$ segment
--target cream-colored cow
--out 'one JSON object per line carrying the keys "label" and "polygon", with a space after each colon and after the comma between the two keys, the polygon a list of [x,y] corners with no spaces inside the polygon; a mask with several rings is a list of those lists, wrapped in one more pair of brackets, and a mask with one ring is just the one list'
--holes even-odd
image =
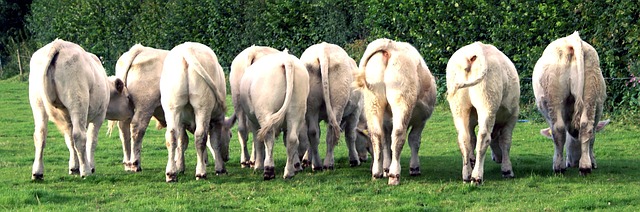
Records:
{"label": "cream-colored cow", "polygon": [[555,148],[553,159],[553,171],[560,174],[566,170],[566,165],[563,155],[563,149],[568,135],[580,144],[580,156],[576,156],[571,160],[579,161],[579,169],[581,175],[589,174],[596,165],[593,149],[595,138],[595,128],[602,115],[603,105],[606,98],[606,86],[599,65],[599,58],[595,49],[589,44],[581,39],[578,32],[574,32],[572,35],[555,40],[547,46],[542,55],[535,65],[532,77],[534,94],[536,98],[537,107],[547,121],[552,132]]}
{"label": "cream-colored cow", "polygon": [[[435,80],[419,52],[411,44],[385,39],[378,39],[368,45],[359,65],[360,70],[354,82],[355,86],[361,89],[364,95],[364,106],[372,144],[373,154],[372,174],[375,179],[383,177],[383,168],[388,169],[389,185],[399,185],[400,169],[400,154],[407,136],[407,130],[411,128],[409,135],[409,144],[411,148],[410,175],[420,175],[420,167],[418,154],[420,143],[421,132],[432,113],[436,100],[436,89]],[[381,155],[384,154],[384,162]]]}
{"label": "cream-colored cow", "polygon": [[69,169],[69,174],[78,174],[84,177],[89,175],[95,171],[94,153],[97,143],[98,132],[105,118],[113,118],[110,109],[115,108],[127,108],[130,103],[129,98],[123,83],[120,79],[113,77],[108,78],[99,59],[76,44],[57,39],[36,51],[32,56],[30,64],[29,87],[29,97],[34,119],[35,129],[34,133],[35,157],[32,172],[32,179],[37,180],[43,179],[43,151],[45,146],[47,134],[47,123],[50,118],[63,134],[70,154]]}
{"label": "cream-colored cow", "polygon": [[[131,97],[133,108],[127,109],[134,111],[132,116],[126,116],[119,119],[118,126],[123,149],[123,158],[124,170],[137,172],[142,170],[140,157],[143,138],[152,116],[159,122],[159,126],[166,126],[163,109],[162,109],[159,84],[165,58],[169,51],[165,50],[146,47],[136,43],[129,51],[124,53],[118,60],[116,67],[116,76],[122,79]],[[109,125],[109,133],[113,126],[111,121]]]}
{"label": "cream-colored cow", "polygon": [[[306,143],[308,138],[309,147],[307,151],[313,170],[334,169],[334,147],[339,142],[341,123],[345,115],[345,134],[351,167],[360,164],[356,147],[356,134],[355,130],[362,107],[362,100],[360,91],[351,88],[353,76],[357,71],[357,64],[340,46],[323,42],[311,46],[304,51],[300,58],[305,65],[309,73],[309,96],[307,100],[306,127],[304,128],[307,133],[306,137],[301,137],[301,143]],[[319,123],[322,119],[327,122],[326,139],[326,155],[323,165],[321,165],[318,149],[320,134]],[[357,92],[351,99],[353,92]]]}
{"label": "cream-colored cow", "polygon": [[283,177],[289,178],[294,176],[296,168],[300,167],[298,153],[298,138],[304,123],[305,113],[307,108],[306,104],[309,91],[309,76],[303,63],[296,57],[284,52],[266,55],[246,69],[241,81],[238,102],[246,116],[249,129],[254,133],[256,152],[255,170],[264,168],[264,179],[269,180],[275,178],[273,151],[274,140],[282,128],[286,132],[285,136],[287,152],[287,160]]}
{"label": "cream-colored cow", "polygon": [[[446,73],[448,100],[458,135],[458,142],[463,158],[462,177],[464,182],[472,181],[478,185],[483,183],[484,163],[486,149],[491,146],[493,160],[501,164],[502,175],[506,178],[514,177],[509,154],[512,140],[512,132],[517,121],[519,110],[520,87],[518,75],[514,65],[509,58],[494,46],[476,42],[461,48],[453,54],[447,65]],[[478,125],[478,131],[476,137],[475,130]]]}
{"label": "cream-colored cow", "polygon": [[242,167],[245,168],[254,165],[255,161],[255,141],[253,146],[251,155],[249,155],[246,144],[248,140],[247,120],[244,112],[238,103],[240,84],[243,75],[248,67],[262,57],[266,55],[281,52],[276,49],[270,47],[258,46],[251,46],[239,53],[232,62],[229,77],[232,100],[235,111],[234,114],[237,118],[238,128],[237,126],[238,134],[238,140],[240,144],[241,152],[240,162]]}
{"label": "cream-colored cow", "polygon": [[184,172],[184,152],[188,143],[188,138],[186,134],[186,130],[193,132],[197,154],[196,179],[206,178],[206,146],[210,145],[214,157],[216,174],[227,173],[224,164],[228,159],[228,147],[230,136],[229,130],[234,120],[225,120],[226,104],[226,84],[223,71],[214,52],[208,47],[199,43],[186,42],[175,47],[166,56],[160,81],[161,104],[165,112],[167,130],[165,135],[168,152],[168,161],[166,169],[166,178],[167,182],[177,181],[177,172]]}

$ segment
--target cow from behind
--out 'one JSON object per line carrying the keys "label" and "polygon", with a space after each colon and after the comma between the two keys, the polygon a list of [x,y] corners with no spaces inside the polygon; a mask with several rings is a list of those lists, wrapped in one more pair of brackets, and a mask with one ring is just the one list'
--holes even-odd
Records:
{"label": "cow from behind", "polygon": [[206,146],[210,147],[214,157],[216,174],[226,173],[224,162],[228,161],[228,147],[230,136],[230,128],[234,121],[225,118],[226,106],[226,84],[223,71],[214,52],[208,47],[199,43],[186,42],[175,47],[166,56],[160,81],[161,104],[165,112],[167,130],[165,134],[166,144],[168,151],[168,160],[166,168],[166,182],[173,182],[177,180],[177,173],[184,172],[184,152],[188,144],[188,139],[186,131],[192,132],[194,136],[197,157],[196,174],[196,179],[203,179],[207,177],[206,170]]}
{"label": "cow from behind", "polygon": [[[356,133],[355,129],[362,109],[362,98],[359,90],[352,89],[353,76],[357,71],[357,63],[339,46],[324,42],[310,46],[304,51],[300,58],[305,65],[309,73],[309,85],[310,89],[307,101],[306,123],[305,128],[306,136],[301,137],[301,143],[306,143],[308,138],[309,147],[307,153],[308,160],[303,160],[304,164],[311,163],[313,170],[334,169],[334,148],[340,137],[341,125],[345,127],[345,138],[349,152],[349,158],[351,166],[360,165],[356,144]],[[326,139],[326,154],[323,165],[321,163],[318,148],[320,134],[319,123],[322,119],[327,122]]]}
{"label": "cow from behind", "polygon": [[545,118],[551,130],[555,148],[553,159],[553,169],[555,173],[563,173],[566,169],[566,164],[563,154],[563,149],[568,138],[577,141],[576,146],[580,146],[580,156],[575,156],[573,160],[578,161],[579,170],[581,175],[588,175],[596,165],[593,150],[596,127],[602,115],[603,105],[606,98],[606,87],[600,67],[598,54],[592,46],[581,39],[577,31],[571,35],[555,40],[548,45],[534,67],[532,78],[534,93],[538,109]]}
{"label": "cow from behind", "polygon": [[273,152],[274,139],[283,128],[285,132],[285,138],[287,159],[283,178],[294,177],[296,169],[300,169],[298,148],[300,132],[304,124],[305,114],[307,107],[307,97],[309,93],[309,75],[303,63],[296,57],[285,52],[265,56],[246,69],[240,84],[238,103],[246,115],[248,127],[253,133],[255,140],[256,153],[255,170],[264,169],[264,180],[275,179],[275,174]]}
{"label": "cow from behind", "polygon": [[[518,119],[520,93],[519,78],[515,67],[508,57],[494,46],[479,42],[475,42],[456,51],[449,60],[446,71],[447,89],[447,96],[458,136],[457,138],[463,161],[462,176],[464,182],[472,181],[477,185],[482,184],[483,180],[485,152],[490,145],[492,152],[492,157],[495,162],[500,163],[503,177],[508,178],[514,177],[509,154],[512,140],[512,132]],[[477,136],[475,132],[476,126],[478,126]]]}
{"label": "cow from behind", "polygon": [[244,112],[238,103],[240,86],[241,80],[247,68],[259,59],[266,55],[281,52],[276,49],[270,47],[260,46],[252,46],[247,48],[237,55],[232,62],[229,78],[232,100],[234,108],[234,115],[237,119],[238,140],[240,144],[241,152],[240,162],[242,168],[253,166],[255,162],[255,142],[250,156],[247,149],[248,135],[247,120]]}
{"label": "cow from behind", "polygon": [[420,175],[420,167],[418,154],[422,132],[427,120],[432,114],[436,100],[436,87],[435,80],[417,49],[407,43],[394,41],[389,39],[377,39],[368,45],[359,64],[359,71],[353,85],[362,90],[364,97],[364,105],[368,128],[372,144],[373,154],[372,172],[373,178],[382,178],[388,169],[389,185],[397,185],[400,181],[400,154],[407,136],[407,130],[411,128],[408,138],[411,149],[410,175]]}
{"label": "cow from behind", "polygon": [[32,172],[32,180],[42,180],[44,167],[42,159],[47,135],[47,123],[50,118],[64,136],[69,152],[69,174],[78,174],[83,177],[90,175],[95,171],[94,153],[97,143],[98,132],[105,118],[112,118],[109,109],[130,107],[129,97],[123,82],[119,79],[114,77],[108,78],[105,71],[97,57],[76,44],[59,39],[57,39],[38,50],[33,54],[30,63],[29,88],[29,98],[33,113],[35,128],[34,132],[35,156]]}
{"label": "cow from behind", "polygon": [[125,171],[138,172],[142,170],[140,153],[141,155],[142,141],[151,118],[154,117],[158,122],[160,127],[166,126],[164,115],[160,99],[160,88],[159,84],[165,58],[169,51],[160,49],[151,48],[136,44],[127,52],[121,55],[116,65],[116,76],[123,80],[126,87],[131,97],[133,108],[121,108],[124,110],[129,110],[133,111],[133,115],[119,117],[117,122],[109,122],[109,131],[110,133],[114,123],[118,124],[120,138],[122,142],[123,154],[123,162]]}

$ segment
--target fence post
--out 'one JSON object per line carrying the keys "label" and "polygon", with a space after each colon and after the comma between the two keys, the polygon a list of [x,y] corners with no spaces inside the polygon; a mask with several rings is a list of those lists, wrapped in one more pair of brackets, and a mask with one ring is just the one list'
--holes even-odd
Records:
{"label": "fence post", "polygon": [[19,48],[15,51],[17,51],[17,56],[19,68],[19,77],[20,81],[23,81],[22,71],[21,60],[19,52]]}

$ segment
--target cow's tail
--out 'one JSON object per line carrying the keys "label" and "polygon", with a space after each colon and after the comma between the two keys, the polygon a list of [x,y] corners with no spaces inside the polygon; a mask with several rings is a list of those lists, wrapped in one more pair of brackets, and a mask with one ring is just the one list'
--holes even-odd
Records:
{"label": "cow's tail", "polygon": [[388,49],[392,47],[392,40],[388,39],[378,39],[368,45],[360,61],[359,70],[354,79],[353,86],[357,89],[362,89],[367,87],[366,76],[365,70],[368,63],[371,57],[375,54],[382,51],[387,60],[389,57]]}
{"label": "cow's tail", "polygon": [[44,63],[41,64],[45,65],[42,68],[43,79],[43,89],[45,100],[52,104],[58,100],[57,92],[54,79],[53,80],[54,75],[53,70],[49,70],[51,65],[56,62],[58,54],[63,47],[64,41],[56,38],[51,44],[49,51],[46,56]]}
{"label": "cow's tail", "polygon": [[334,134],[334,141],[337,144],[340,133],[340,127],[336,119],[336,117],[331,104],[331,100],[329,86],[330,82],[329,81],[329,52],[328,45],[325,45],[319,58],[322,88],[326,111],[330,127]]}
{"label": "cow's tail", "polygon": [[216,86],[212,77],[208,73],[197,58],[195,57],[195,53],[192,48],[186,48],[189,50],[183,56],[189,67],[202,77],[202,78],[211,90],[214,96],[217,105],[221,106],[226,112],[226,105],[224,101],[223,101],[225,97],[220,94]]}
{"label": "cow's tail", "polygon": [[572,78],[571,88],[571,92],[575,95],[574,115],[573,124],[575,126],[579,126],[583,103],[584,84],[585,79],[584,60],[584,54],[582,46],[582,40],[579,35],[580,34],[576,31],[571,35],[569,37],[569,44],[573,49],[573,54],[575,57],[575,69],[572,65],[571,71]]}
{"label": "cow's tail", "polygon": [[[122,57],[116,62],[118,63],[116,67],[121,67],[121,71],[124,71],[121,76],[117,76],[122,78],[122,82],[123,80],[125,86],[127,85],[127,81],[129,70],[135,58],[144,50],[144,46],[140,44],[136,44],[127,52],[126,57]],[[120,72],[117,70],[116,69],[116,73]]]}
{"label": "cow's tail", "polygon": [[288,58],[283,65],[285,70],[286,88],[285,96],[283,104],[281,108],[275,113],[268,117],[267,121],[261,128],[258,132],[257,140],[261,141],[265,141],[264,140],[268,133],[273,131],[276,127],[280,126],[283,121],[292,98],[293,89],[294,85],[294,73],[293,60]]}
{"label": "cow's tail", "polygon": [[474,52],[474,54],[464,60],[467,64],[465,71],[469,72],[473,72],[476,70],[480,71],[479,75],[475,79],[462,82],[456,82],[452,91],[448,93],[449,97],[454,95],[460,89],[474,86],[483,81],[487,75],[487,71],[488,67],[486,65],[486,59],[482,47],[478,45],[478,48]]}

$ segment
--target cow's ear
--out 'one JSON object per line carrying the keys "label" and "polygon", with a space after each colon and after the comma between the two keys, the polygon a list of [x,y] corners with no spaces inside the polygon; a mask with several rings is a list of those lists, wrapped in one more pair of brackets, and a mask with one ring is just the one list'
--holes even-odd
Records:
{"label": "cow's ear", "polygon": [[119,92],[117,93],[122,93],[124,88],[124,84],[123,81],[118,78],[116,78],[114,82],[115,84],[116,90]]}

